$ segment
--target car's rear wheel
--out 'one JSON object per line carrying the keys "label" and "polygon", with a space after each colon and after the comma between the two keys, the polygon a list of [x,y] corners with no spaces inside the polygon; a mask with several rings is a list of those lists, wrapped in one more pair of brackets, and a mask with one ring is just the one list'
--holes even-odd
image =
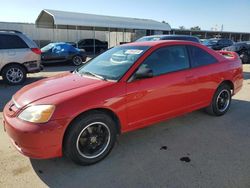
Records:
{"label": "car's rear wheel", "polygon": [[76,66],[80,66],[83,62],[82,57],[78,55],[74,56],[72,59],[72,63]]}
{"label": "car's rear wheel", "polygon": [[243,64],[247,64],[248,63],[250,59],[249,60],[249,55],[246,53],[242,53],[240,56],[241,59]]}
{"label": "car's rear wheel", "polygon": [[208,113],[212,115],[219,116],[223,115],[229,110],[231,102],[231,90],[230,86],[226,84],[221,84],[223,85],[219,86],[213,97],[212,101],[209,107],[206,109]]}
{"label": "car's rear wheel", "polygon": [[89,165],[98,162],[103,159],[109,154],[113,147],[116,140],[117,131],[116,130],[116,125],[112,118],[104,113],[96,111],[96,112],[85,115],[79,117],[72,123],[67,131],[64,139],[63,150],[65,155],[76,163],[82,165]]}
{"label": "car's rear wheel", "polygon": [[25,68],[20,65],[16,64],[12,64],[5,67],[2,72],[2,75],[4,82],[10,85],[17,85],[21,84],[25,81],[27,76],[27,72],[26,72]]}

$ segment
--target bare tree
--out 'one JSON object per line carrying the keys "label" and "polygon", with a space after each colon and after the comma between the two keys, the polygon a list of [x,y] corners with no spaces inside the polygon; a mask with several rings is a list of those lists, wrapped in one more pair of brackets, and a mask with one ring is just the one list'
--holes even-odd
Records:
{"label": "bare tree", "polygon": [[180,31],[181,30],[185,30],[186,28],[183,26],[179,26]]}
{"label": "bare tree", "polygon": [[191,27],[190,30],[199,31],[202,29],[198,26],[193,26],[195,27]]}

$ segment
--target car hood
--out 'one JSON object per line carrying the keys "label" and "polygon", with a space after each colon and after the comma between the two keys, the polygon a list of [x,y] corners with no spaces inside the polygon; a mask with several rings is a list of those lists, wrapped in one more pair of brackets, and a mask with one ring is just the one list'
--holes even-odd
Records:
{"label": "car hood", "polygon": [[18,106],[22,107],[38,100],[60,93],[79,88],[84,87],[91,86],[91,88],[102,85],[108,84],[111,82],[104,81],[89,77],[81,76],[80,75],[68,72],[69,73],[65,73],[61,74],[45,79],[35,82],[24,87],[17,92],[13,97],[14,100]]}

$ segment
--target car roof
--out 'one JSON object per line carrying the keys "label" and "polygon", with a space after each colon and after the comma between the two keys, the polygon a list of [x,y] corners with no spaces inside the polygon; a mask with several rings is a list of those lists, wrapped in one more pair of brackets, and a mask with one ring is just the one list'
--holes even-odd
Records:
{"label": "car roof", "polygon": [[172,38],[181,37],[196,38],[198,38],[196,36],[184,35],[151,35],[149,36],[145,36],[142,38],[157,38],[155,37],[162,38],[167,37]]}
{"label": "car roof", "polygon": [[152,35],[148,36],[145,36],[140,38],[135,41],[138,41],[143,42],[145,40],[150,40],[156,38],[154,39],[163,40],[184,40],[193,41],[199,43],[200,43],[200,41],[198,37],[189,35]]}
{"label": "car roof", "polygon": [[71,45],[65,42],[53,42],[48,44],[61,45],[66,45],[64,44],[69,45]]}
{"label": "car roof", "polygon": [[131,43],[127,43],[120,46],[149,46],[151,47],[163,44],[169,44],[173,45],[178,44],[196,44],[196,45],[200,43],[184,40],[159,40],[157,41],[150,41],[136,42],[136,41]]}

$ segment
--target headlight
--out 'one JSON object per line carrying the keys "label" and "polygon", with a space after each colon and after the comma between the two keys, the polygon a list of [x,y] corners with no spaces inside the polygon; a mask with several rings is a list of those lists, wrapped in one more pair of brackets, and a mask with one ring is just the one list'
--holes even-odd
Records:
{"label": "headlight", "polygon": [[18,117],[23,120],[26,121],[34,123],[44,123],[48,122],[52,115],[55,109],[55,106],[53,105],[36,105],[28,107],[21,112]]}

